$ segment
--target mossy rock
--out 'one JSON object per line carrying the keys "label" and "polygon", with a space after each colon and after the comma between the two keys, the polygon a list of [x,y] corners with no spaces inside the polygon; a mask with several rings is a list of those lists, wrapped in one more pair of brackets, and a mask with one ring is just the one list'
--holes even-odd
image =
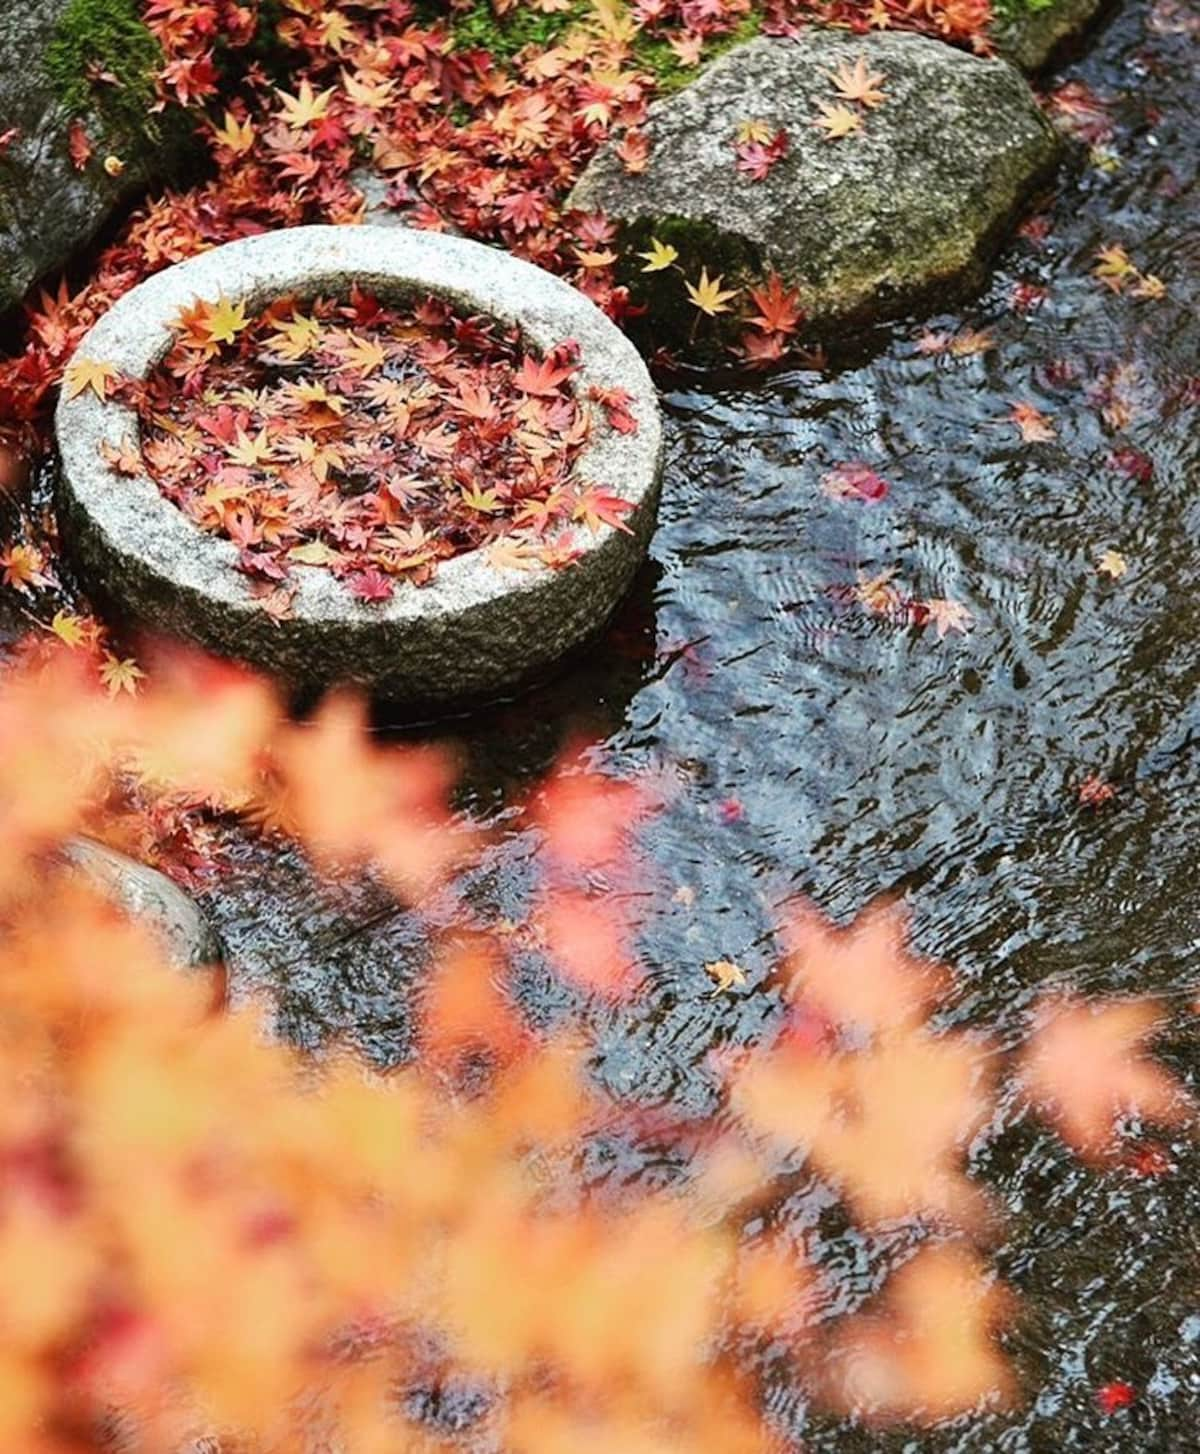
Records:
{"label": "mossy rock", "polygon": [[999,53],[1028,74],[1041,70],[1064,45],[1086,29],[1104,7],[1105,0],[1002,0],[996,7],[997,19],[992,29]]}
{"label": "mossy rock", "polygon": [[[156,40],[140,20],[137,0],[23,0],[17,5],[0,5],[0,119],[16,132],[0,158],[0,311],[17,303],[34,280],[60,266],[95,234],[116,207],[178,163],[191,137],[191,125],[180,112],[155,112],[155,71],[162,59]],[[81,168],[73,162],[68,148],[71,126],[80,123],[93,151]]]}
{"label": "mossy rock", "polygon": [[[626,171],[612,142],[593,159],[568,200],[573,207],[603,210],[623,227],[624,239],[638,247],[654,237],[678,248],[678,268],[628,276],[638,299],[649,307],[651,327],[668,343],[695,322],[683,285],[704,267],[728,286],[747,284],[773,270],[798,291],[812,328],[826,337],[843,325],[874,323],[937,302],[978,282],[991,252],[1059,156],[1059,142],[1023,78],[1007,62],[983,60],[914,34],[854,36],[842,31],[812,29],[793,41],[758,38],[717,59],[689,88],[652,105],[646,126],[651,152],[644,172]],[[883,103],[861,114],[861,130],[832,141],[817,128],[818,102],[836,99],[829,73],[861,59],[882,77]],[[754,119],[789,134],[789,151],[758,181],[738,170],[735,146],[739,125]]]}

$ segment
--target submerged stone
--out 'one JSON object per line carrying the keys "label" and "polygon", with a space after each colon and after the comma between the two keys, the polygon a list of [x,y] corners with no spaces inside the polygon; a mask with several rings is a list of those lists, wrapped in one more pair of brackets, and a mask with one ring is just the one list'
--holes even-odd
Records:
{"label": "submerged stone", "polygon": [[595,407],[591,431],[575,462],[575,476],[626,501],[625,529],[569,523],[555,540],[579,554],[556,570],[536,561],[523,568],[495,562],[486,550],[472,550],[442,562],[427,586],[398,580],[391,600],[365,603],[325,568],[297,567],[289,613],[273,616],[239,567],[235,544],[203,530],[163,496],[148,473],[117,477],[103,454],[138,439],[138,418],[131,406],[88,390],[60,397],[55,421],[61,460],[60,501],[64,532],[93,594],[143,627],[246,662],[306,692],[348,682],[418,712],[494,697],[530,682],[601,632],[644,558],[658,505],[662,444],[660,411],[649,373],[633,345],[580,291],[529,264],[472,241],[402,228],[313,226],[266,234],[225,245],[159,273],[125,294],[80,343],[76,358],[109,363],[132,378],[146,377],[167,351],[180,310],[198,300],[236,299],[252,312],[283,296],[335,296],[357,285],[382,297],[437,294],[468,314],[484,314],[518,326],[534,351],[544,352],[571,339],[580,351],[573,387],[578,397],[623,390],[637,429],[622,433]]}
{"label": "submerged stone", "polygon": [[76,838],[66,845],[64,856],[91,886],[114,903],[132,919],[146,926],[159,940],[171,963],[182,969],[217,964],[221,958],[220,943],[203,913],[188,895],[161,872],[103,844],[87,838]]}
{"label": "submerged stone", "polygon": [[[759,38],[726,54],[686,90],[653,106],[645,129],[650,139],[649,165],[638,175],[625,170],[612,143],[594,158],[570,196],[571,206],[605,210],[636,244],[653,236],[676,247],[688,278],[693,281],[701,265],[724,275],[726,287],[776,271],[796,289],[812,324],[885,318],[975,281],[982,265],[1035,185],[1050,173],[1059,143],[1025,81],[1007,62],[975,58],[934,40],[907,34],[851,35],[843,31],[813,29],[790,41]],[[859,119],[858,129],[834,141],[818,128],[819,102],[837,103],[831,72],[861,60],[881,77],[882,102],[872,107],[846,102]],[[758,181],[738,170],[735,148],[739,125],[755,120],[788,134],[788,152]],[[636,276],[656,318],[689,317],[681,278],[672,269]]]}

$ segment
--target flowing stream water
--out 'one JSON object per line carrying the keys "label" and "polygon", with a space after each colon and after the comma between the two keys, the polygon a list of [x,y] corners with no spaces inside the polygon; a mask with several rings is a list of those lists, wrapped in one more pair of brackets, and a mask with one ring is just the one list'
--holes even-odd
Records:
{"label": "flowing stream water", "polygon": [[[570,741],[584,740],[609,770],[651,770],[671,785],[667,807],[642,832],[644,994],[618,1010],[579,1001],[534,955],[519,959],[517,995],[533,1023],[581,1016],[596,1042],[595,1073],[615,1094],[700,1119],[713,1111],[712,1048],[753,1043],[778,1023],[771,911],[785,893],[801,891],[843,922],[881,892],[908,897],[918,949],[957,967],[959,990],[943,1018],[1018,1044],[1032,999],[1045,988],[1162,995],[1174,1018],[1160,1053],[1189,1086],[1198,1078],[1194,1001],[1200,982],[1200,905],[1195,824],[1200,783],[1200,385],[1197,13],[1180,0],[1127,5],[1047,85],[1084,81],[1103,105],[1089,117],[1096,151],[1082,147],[1040,212],[1049,226],[1013,240],[984,294],[955,314],[890,328],[849,365],[724,382],[679,377],[665,383],[668,451],[661,524],[633,595],[597,650],[535,694],[423,733],[464,753],[462,805],[493,826],[494,840],[464,891],[487,913],[520,918],[539,847],[509,806]],[[1007,1218],[992,1260],[1024,1304],[1007,1340],[1025,1383],[1017,1410],[956,1421],[930,1432],[866,1430],[812,1411],[799,1384],[784,1372],[768,1379],[771,1418],[810,1450],[1188,1450],[1200,1448],[1200,1156],[1180,1138],[1166,1176],[1085,1170],[1049,1132],[1005,1103],[972,1152],[972,1172],[993,1189]],[[347,1038],[385,1065],[410,1052],[412,992],[424,965],[428,929],[366,885],[322,889],[298,858],[234,836],[231,868],[205,902],[228,944],[234,993],[267,993],[287,1034],[305,1046]],[[816,1178],[802,1180],[769,1212],[829,1278],[837,1313],[861,1305],[914,1250],[911,1229],[857,1232]],[[847,587],[892,567],[905,591],[960,601],[975,617],[969,634],[900,625],[846,600]],[[647,1140],[590,1147],[584,1173],[595,1181],[658,1184],[678,1176],[677,1154]],[[1097,249],[1117,242],[1167,295],[1143,301],[1108,291],[1090,275]],[[879,503],[829,499],[821,477],[845,461],[865,462],[892,486]],[[955,336],[986,329],[995,345],[979,353],[927,353],[917,343],[924,327]],[[1021,401],[1049,416],[1057,438],[1028,443],[1005,417]],[[703,962],[725,956],[747,969],[746,987],[714,998]],[[1094,1402],[1098,1384],[1128,1379],[1140,1396],[1132,1409],[1107,1419]],[[1118,790],[1100,811],[1079,804],[1079,786],[1096,775]],[[1108,547],[1125,556],[1129,572],[1115,581],[1095,568]],[[436,1414],[469,1422],[469,1406]]]}

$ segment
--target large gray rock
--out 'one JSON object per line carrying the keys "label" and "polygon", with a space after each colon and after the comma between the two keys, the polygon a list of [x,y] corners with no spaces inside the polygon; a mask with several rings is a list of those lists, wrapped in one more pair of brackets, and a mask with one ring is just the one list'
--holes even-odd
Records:
{"label": "large gray rock", "polygon": [[[972,283],[1023,201],[1056,161],[1058,143],[1024,79],[1007,62],[978,59],[927,38],[902,34],[853,35],[814,28],[792,41],[760,38],[727,53],[682,93],[653,105],[646,128],[651,141],[650,162],[640,175],[625,171],[611,144],[594,158],[569,198],[573,206],[604,209],[635,242],[655,236],[678,247],[687,276],[694,279],[702,263],[725,276],[726,287],[774,269],[796,288],[813,324],[896,315],[945,291]],[[884,102],[863,115],[862,131],[831,141],[815,125],[819,102],[836,100],[828,73],[860,58],[883,77]],[[734,147],[738,125],[755,118],[788,132],[790,151],[758,182],[737,170]],[[681,279],[671,271],[640,275],[653,309],[669,325],[671,310],[686,309]]]}
{"label": "large gray rock", "polygon": [[1106,0],[1050,0],[1046,3],[1030,4],[1028,0],[1016,0],[1009,14],[1002,15],[993,28],[999,53],[1026,72],[1032,72],[1041,69],[1061,45],[1084,30],[1104,6]]}
{"label": "large gray rock", "polygon": [[570,527],[580,557],[561,569],[501,567],[480,550],[444,561],[426,587],[401,582],[387,603],[364,604],[325,569],[298,569],[291,616],[273,620],[236,567],[238,549],[230,542],[204,532],[164,498],[148,475],[116,478],[103,462],[101,447],[138,437],[133,409],[88,391],[60,398],[55,421],[61,459],[60,504],[66,536],[93,591],[146,627],[251,663],[303,689],[350,681],[412,709],[438,708],[503,693],[530,680],[600,632],[628,587],[644,555],[656,519],[663,439],[656,392],[636,348],[582,293],[540,269],[477,242],[401,228],[313,226],[235,241],[168,269],[126,293],[79,344],[78,356],[112,363],[134,378],[143,376],[167,350],[178,311],[197,299],[235,298],[253,310],[284,294],[337,294],[356,282],[381,295],[431,291],[468,310],[517,324],[540,351],[572,338],[581,348],[575,390],[585,398],[592,388],[627,390],[638,430],[620,434],[595,410],[592,434],[577,458],[577,474],[629,501],[628,529]]}
{"label": "large gray rock", "polygon": [[[116,206],[135,192],[162,166],[167,147],[163,119],[149,112],[158,45],[137,18],[136,0],[0,0],[0,133],[14,132],[0,152],[0,311],[16,303],[37,278],[64,263],[73,251],[88,241]],[[69,153],[70,126],[78,118],[95,150],[80,170]],[[89,63],[115,80],[89,80]],[[124,167],[112,176],[103,163],[111,156]]]}
{"label": "large gray rock", "polygon": [[118,906],[125,914],[147,926],[157,937],[171,962],[181,968],[216,965],[221,959],[220,944],[208,921],[190,897],[162,873],[92,839],[78,838],[65,845],[64,857],[95,889]]}

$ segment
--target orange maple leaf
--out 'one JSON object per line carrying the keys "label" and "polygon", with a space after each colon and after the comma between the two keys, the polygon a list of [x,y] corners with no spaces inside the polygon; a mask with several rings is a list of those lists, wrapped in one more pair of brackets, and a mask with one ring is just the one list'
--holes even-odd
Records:
{"label": "orange maple leaf", "polygon": [[1189,1117],[1195,1108],[1185,1090],[1167,1071],[1147,1058],[1143,1048],[1165,1023],[1162,1007],[1147,999],[1090,1004],[1065,994],[1045,997],[1037,1004],[1034,1032],[1020,1062],[1021,1078],[1031,1101],[1043,1110],[1064,1140],[1081,1156],[1096,1162],[1111,1151],[1116,1124],[1123,1115],[1173,1125]]}

